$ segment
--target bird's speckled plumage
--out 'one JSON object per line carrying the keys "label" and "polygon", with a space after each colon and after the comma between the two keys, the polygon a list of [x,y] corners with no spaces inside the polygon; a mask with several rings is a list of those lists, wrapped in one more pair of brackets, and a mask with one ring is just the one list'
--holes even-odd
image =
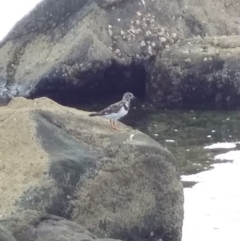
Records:
{"label": "bird's speckled plumage", "polygon": [[128,92],[124,94],[122,100],[109,106],[104,109],[100,111],[95,113],[92,113],[88,116],[100,116],[104,118],[109,119],[112,125],[112,120],[113,122],[117,120],[118,120],[127,114],[129,110],[130,105],[130,101],[134,98],[135,98],[132,93]]}

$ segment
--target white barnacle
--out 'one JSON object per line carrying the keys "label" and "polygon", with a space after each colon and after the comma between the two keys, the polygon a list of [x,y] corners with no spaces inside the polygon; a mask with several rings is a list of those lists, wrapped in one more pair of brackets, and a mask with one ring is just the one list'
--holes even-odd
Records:
{"label": "white barnacle", "polygon": [[144,0],[141,0],[143,5],[146,6],[146,4]]}
{"label": "white barnacle", "polygon": [[129,138],[129,141],[133,141],[132,140],[134,136],[134,134],[131,134]]}

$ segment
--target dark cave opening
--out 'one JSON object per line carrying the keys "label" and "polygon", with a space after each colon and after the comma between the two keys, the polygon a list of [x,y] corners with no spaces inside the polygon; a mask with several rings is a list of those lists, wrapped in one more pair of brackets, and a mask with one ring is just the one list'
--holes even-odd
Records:
{"label": "dark cave opening", "polygon": [[68,83],[62,78],[54,78],[42,80],[33,93],[28,97],[32,99],[45,96],[53,100],[62,105],[81,109],[91,111],[101,108],[110,104],[121,100],[124,93],[127,92],[132,92],[137,98],[141,102],[145,100],[146,92],[146,69],[141,65],[133,63],[130,66],[120,65],[114,61],[109,67],[94,71],[87,71],[78,75],[79,83],[75,84]]}

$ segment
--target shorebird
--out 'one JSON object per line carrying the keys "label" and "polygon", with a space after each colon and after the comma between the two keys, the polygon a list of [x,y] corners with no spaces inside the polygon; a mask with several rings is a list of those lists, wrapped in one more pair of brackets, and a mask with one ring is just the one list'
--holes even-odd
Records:
{"label": "shorebird", "polygon": [[115,122],[127,114],[129,110],[131,100],[135,98],[133,94],[129,92],[128,92],[124,94],[122,100],[109,106],[102,110],[101,111],[89,114],[89,116],[93,117],[94,116],[100,116],[106,119],[109,119],[111,124],[111,127],[116,130],[118,130],[116,126]]}

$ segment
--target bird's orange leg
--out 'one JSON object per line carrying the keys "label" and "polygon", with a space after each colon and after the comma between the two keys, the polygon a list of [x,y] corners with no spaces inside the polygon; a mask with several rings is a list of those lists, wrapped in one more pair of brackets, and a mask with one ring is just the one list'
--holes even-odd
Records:
{"label": "bird's orange leg", "polygon": [[119,130],[116,126],[115,121],[113,122],[114,124],[114,128],[115,130]]}
{"label": "bird's orange leg", "polygon": [[111,119],[110,120],[110,121],[112,129],[115,129],[113,125],[113,123]]}

